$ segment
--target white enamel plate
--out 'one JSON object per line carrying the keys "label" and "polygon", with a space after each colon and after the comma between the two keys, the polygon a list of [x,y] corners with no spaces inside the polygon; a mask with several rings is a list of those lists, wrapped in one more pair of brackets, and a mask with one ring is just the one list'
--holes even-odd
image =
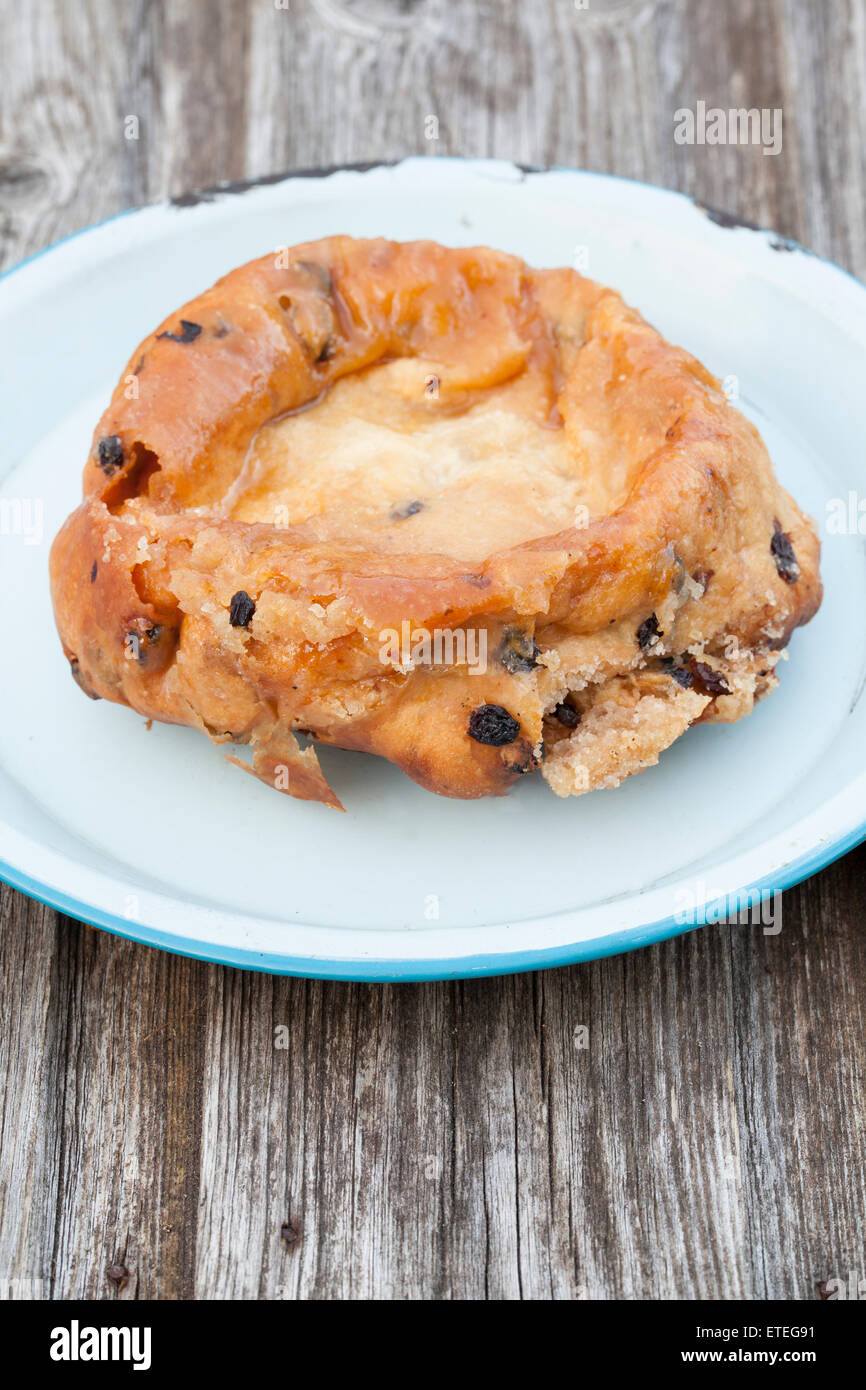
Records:
{"label": "white enamel plate", "polygon": [[[11,884],[81,919],[164,949],[256,969],[334,978],[429,979],[539,968],[636,947],[692,927],[716,899],[734,902],[745,889],[781,890],[827,863],[866,835],[866,621],[866,565],[857,501],[866,495],[866,290],[843,271],[768,233],[730,225],[681,196],[623,180],[572,171],[523,172],[510,164],[425,158],[371,169],[292,177],[126,214],[63,242],[0,279],[0,483],[4,677],[0,691],[0,872]],[[54,630],[47,581],[49,541],[79,498],[81,470],[95,424],[130,352],[158,321],[232,268],[275,247],[338,232],[500,247],[542,267],[573,264],[622,292],[668,338],[687,347],[728,383],[765,438],[782,481],[822,527],[825,601],[815,621],[794,634],[778,691],[741,724],[692,729],[649,770],[617,789],[562,802],[537,778],[520,783],[507,798],[461,803],[429,795],[379,759],[325,749],[321,760],[348,814],[281,796],[234,768],[196,731],[146,724],[129,709],[84,698],[71,679]]]}

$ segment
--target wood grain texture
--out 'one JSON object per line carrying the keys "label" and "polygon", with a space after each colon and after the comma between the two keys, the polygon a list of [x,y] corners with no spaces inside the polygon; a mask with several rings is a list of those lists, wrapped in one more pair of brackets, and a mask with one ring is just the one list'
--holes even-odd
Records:
{"label": "wood grain texture", "polygon": [[[201,965],[112,939],[2,889],[0,1280],[32,1280],[45,1296],[414,1299],[817,1298],[827,1277],[866,1268],[866,1136],[864,1092],[866,853],[862,848],[784,897],[784,930],[775,938],[747,928],[711,928],[623,957],[528,977],[386,988],[284,980]],[[791,236],[866,275],[866,11],[861,0],[731,0],[591,0],[588,12],[564,0],[291,0],[284,11],[268,0],[121,0],[0,3],[0,264],[8,266],[53,240],[125,207],[195,188],[290,168],[420,154],[496,155],[531,163],[566,163],[666,184]],[[697,102],[783,108],[783,152],[674,144],[673,111]],[[104,1272],[119,1261],[130,1273],[121,1289]],[[426,117],[439,120],[439,140],[425,138]],[[138,117],[138,139],[126,139],[127,117]]]}

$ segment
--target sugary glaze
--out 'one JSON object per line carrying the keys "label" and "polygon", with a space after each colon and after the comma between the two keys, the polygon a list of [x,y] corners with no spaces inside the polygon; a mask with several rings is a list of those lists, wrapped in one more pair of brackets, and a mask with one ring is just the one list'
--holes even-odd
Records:
{"label": "sugary glaze", "polygon": [[[198,726],[216,740],[252,743],[255,772],[282,791],[338,806],[310,746],[301,750],[293,733],[387,756],[429,789],[462,798],[500,792],[537,767],[561,796],[613,785],[649,764],[694,721],[739,718],[775,684],[774,667],[795,626],[812,616],[821,598],[815,530],[776,481],[764,444],[697,361],[665,341],[614,293],[567,270],[535,271],[496,251],[331,238],[241,267],[165,323],[137,349],[98,428],[84,475],[85,498],[52,547],[52,586],[58,627],[76,678],[88,693],[127,703],[146,716]],[[407,628],[411,634],[451,634],[446,650],[386,651],[384,635]],[[484,647],[486,665],[465,655]]]}

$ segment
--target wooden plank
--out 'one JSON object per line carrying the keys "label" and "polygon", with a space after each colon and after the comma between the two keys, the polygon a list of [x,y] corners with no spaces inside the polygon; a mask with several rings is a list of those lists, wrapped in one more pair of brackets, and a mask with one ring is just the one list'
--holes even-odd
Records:
{"label": "wooden plank", "polygon": [[[631,955],[540,975],[425,986],[379,987],[282,980],[198,965],[98,934],[3,889],[0,949],[3,1184],[0,1190],[0,1279],[40,1280],[52,1297],[435,1298],[816,1298],[825,1279],[864,1267],[864,849],[785,896],[783,932],[776,938],[745,928],[707,930]],[[866,20],[860,0],[693,3],[592,0],[588,11],[560,1],[292,0],[288,10],[196,0],[116,5],[46,1],[0,11],[0,264],[6,266],[62,235],[130,204],[284,168],[420,154],[498,155],[532,163],[565,162],[662,183],[781,230],[865,274]],[[783,153],[675,145],[674,111],[697,103],[783,108]],[[131,1273],[119,1294],[104,1269],[120,1259]]]}

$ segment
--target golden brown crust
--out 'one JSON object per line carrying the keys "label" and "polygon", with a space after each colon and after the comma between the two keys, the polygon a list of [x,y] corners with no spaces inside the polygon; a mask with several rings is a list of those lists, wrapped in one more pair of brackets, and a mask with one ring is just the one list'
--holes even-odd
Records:
{"label": "golden brown crust", "polygon": [[[60,639],[86,692],[127,704],[147,717],[199,727],[218,741],[252,742],[256,774],[290,794],[338,806],[309,747],[301,751],[292,732],[388,757],[425,787],[458,798],[501,793],[549,753],[548,780],[562,794],[617,782],[603,751],[634,725],[633,757],[621,759],[625,774],[647,764],[694,719],[738,718],[774,683],[773,667],[794,628],[811,617],[821,600],[816,530],[778,484],[760,437],[695,359],[669,344],[617,295],[569,271],[535,271],[501,252],[334,237],[240,267],[168,320],[136,350],[97,429],[84,473],[84,501],[61,529],[51,555],[52,591]],[[505,440],[502,450],[530,449],[529,466],[498,488],[481,470],[471,494],[441,483],[456,539],[446,550],[433,503],[411,533],[403,513],[382,507],[390,474],[351,504],[308,500],[301,518],[238,519],[245,506],[257,517],[271,496],[248,466],[264,469],[263,429],[323,397],[336,409],[358,409],[352,385],[388,396],[390,420],[423,442],[428,419],[457,429],[455,449],[467,449],[460,419]],[[409,627],[484,632],[488,669],[382,661],[382,633]],[[564,458],[563,488],[578,489],[586,504],[572,523],[510,544],[522,496],[544,516],[562,516],[554,497]],[[471,713],[483,705],[507,710],[520,728],[508,744],[481,743],[469,733]],[[515,630],[539,651],[517,665],[502,655]],[[246,627],[230,623],[231,598],[242,592],[256,605]],[[585,727],[570,731],[551,715],[569,698]],[[425,527],[439,538],[436,551],[403,540]],[[478,554],[478,517],[489,514],[490,547]]]}

